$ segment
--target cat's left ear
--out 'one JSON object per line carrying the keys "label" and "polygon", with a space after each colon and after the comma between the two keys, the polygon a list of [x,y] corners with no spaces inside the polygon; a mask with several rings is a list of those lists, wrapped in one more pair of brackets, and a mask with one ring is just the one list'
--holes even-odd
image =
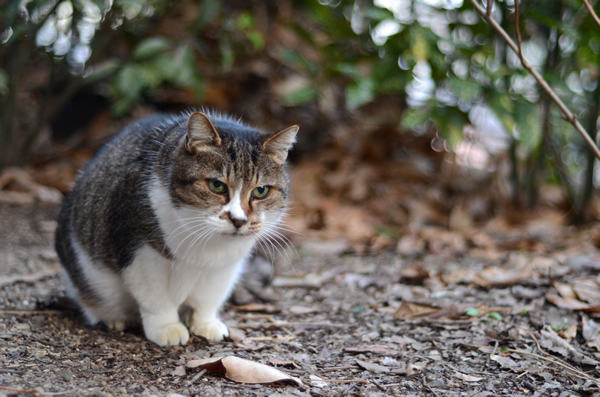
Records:
{"label": "cat's left ear", "polygon": [[275,162],[279,164],[283,164],[288,156],[288,152],[296,140],[296,136],[299,130],[299,126],[295,125],[279,131],[267,138],[263,145],[263,151],[272,157]]}
{"label": "cat's left ear", "polygon": [[191,153],[196,152],[207,146],[221,146],[221,139],[216,129],[208,117],[203,112],[194,112],[189,117],[187,127],[187,133],[185,145],[187,150]]}

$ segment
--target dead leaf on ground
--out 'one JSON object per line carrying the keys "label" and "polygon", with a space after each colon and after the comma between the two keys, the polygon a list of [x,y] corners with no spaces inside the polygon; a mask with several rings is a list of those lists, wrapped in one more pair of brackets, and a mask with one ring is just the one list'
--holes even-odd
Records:
{"label": "dead leaf on ground", "polygon": [[347,353],[357,354],[361,354],[368,353],[380,355],[393,355],[398,353],[385,346],[377,345],[360,347],[347,348],[343,351]]}
{"label": "dead leaf on ground", "polygon": [[571,344],[567,341],[563,339],[550,327],[546,326],[541,332],[540,345],[544,348],[576,362],[580,364],[599,365],[600,362],[585,355],[579,351]]}
{"label": "dead leaf on ground", "polygon": [[317,312],[320,309],[313,307],[308,307],[295,305],[290,307],[289,307],[288,311],[293,314],[295,315],[299,315]]}
{"label": "dead leaf on ground", "polygon": [[455,372],[453,376],[459,379],[461,379],[468,382],[477,382],[482,380],[486,378],[480,377],[478,377],[461,373],[459,372]]}
{"label": "dead leaf on ground", "polygon": [[577,327],[576,323],[565,330],[558,333],[559,336],[569,342],[576,337],[577,333]]}
{"label": "dead leaf on ground", "polygon": [[410,376],[414,375],[420,372],[426,367],[428,363],[427,362],[413,363],[406,364],[402,362],[401,363],[400,368],[395,368],[391,371],[392,373],[401,375]]}
{"label": "dead leaf on ground", "polygon": [[288,375],[272,367],[252,361],[233,356],[193,360],[187,362],[186,367],[193,368],[205,369],[209,372],[225,373],[225,377],[233,381],[254,384],[261,384],[280,383],[298,386],[305,386],[300,379]]}
{"label": "dead leaf on ground", "polygon": [[238,311],[249,312],[278,313],[281,310],[277,306],[269,304],[257,303],[251,303],[249,304],[237,306],[234,306],[234,309]]}
{"label": "dead leaf on ground", "polygon": [[497,362],[503,368],[505,368],[513,370],[520,370],[521,366],[519,364],[509,357],[500,355],[490,354],[490,359],[493,361]]}
{"label": "dead leaf on ground", "polygon": [[292,360],[283,360],[271,357],[269,359],[269,363],[274,364],[272,365],[289,366],[298,367],[296,363]]}
{"label": "dead leaf on ground", "polygon": [[407,301],[403,301],[401,305],[398,309],[394,315],[394,320],[403,320],[407,319],[416,318],[426,317],[439,312],[441,308],[426,304],[416,303]]}
{"label": "dead leaf on ground", "polygon": [[57,189],[39,184],[33,180],[25,170],[17,168],[7,168],[0,175],[0,189],[13,186],[15,187],[9,191],[5,190],[0,191],[0,200],[14,204],[30,204],[32,199],[55,204],[60,204],[63,199],[63,195]]}
{"label": "dead leaf on ground", "polygon": [[278,276],[274,278],[271,284],[272,287],[296,287],[319,288],[321,285],[323,280],[323,276],[318,274],[313,273],[309,273],[302,277],[282,276]]}
{"label": "dead leaf on ground", "polygon": [[478,285],[485,288],[502,285],[504,286],[516,284],[536,278],[537,273],[533,267],[525,267],[509,269],[497,267],[487,267],[481,272],[474,274],[473,281]]}
{"label": "dead leaf on ground", "polygon": [[546,293],[546,299],[558,307],[573,310],[580,310],[593,313],[600,313],[600,285],[596,277],[592,278],[584,278],[574,279],[567,283],[554,282],[551,284],[555,287],[559,294],[552,292]]}
{"label": "dead leaf on ground", "polygon": [[358,360],[355,360],[360,367],[370,372],[378,374],[385,373],[389,372],[389,368],[385,366],[365,361],[360,360],[356,359]]}

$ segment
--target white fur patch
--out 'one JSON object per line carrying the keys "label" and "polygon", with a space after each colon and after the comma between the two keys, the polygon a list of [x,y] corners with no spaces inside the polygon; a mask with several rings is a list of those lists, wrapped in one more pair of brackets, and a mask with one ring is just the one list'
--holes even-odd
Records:
{"label": "white fur patch", "polygon": [[89,322],[94,324],[101,320],[107,323],[110,322],[132,320],[136,312],[136,306],[131,296],[124,287],[123,282],[119,274],[107,268],[102,264],[93,262],[74,235],[71,235],[71,242],[81,269],[92,290],[101,298],[102,303],[95,307],[88,307],[80,299],[76,299],[81,302],[86,316]]}
{"label": "white fur patch", "polygon": [[236,189],[234,190],[232,196],[230,200],[223,208],[221,213],[229,211],[232,219],[239,220],[247,221],[248,220],[247,216],[242,208],[241,203],[241,198],[242,184]]}

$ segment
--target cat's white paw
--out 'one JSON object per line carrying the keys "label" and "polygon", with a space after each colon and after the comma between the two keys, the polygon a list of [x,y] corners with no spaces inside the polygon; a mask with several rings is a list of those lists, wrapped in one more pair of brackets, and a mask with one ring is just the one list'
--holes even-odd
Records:
{"label": "cat's white paw", "polygon": [[195,335],[201,336],[211,341],[215,342],[222,341],[224,337],[229,336],[229,332],[227,327],[224,323],[217,319],[216,319],[201,323],[193,323],[190,327],[190,331]]}
{"label": "cat's white paw", "polygon": [[189,332],[185,326],[181,323],[170,323],[154,329],[145,329],[146,337],[151,341],[161,346],[166,346],[183,345],[187,343],[189,339]]}

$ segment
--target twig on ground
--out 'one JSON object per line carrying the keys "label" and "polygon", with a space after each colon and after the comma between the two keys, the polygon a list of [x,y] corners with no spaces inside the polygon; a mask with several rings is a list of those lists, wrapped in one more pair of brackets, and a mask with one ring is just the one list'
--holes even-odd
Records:
{"label": "twig on ground", "polygon": [[324,379],[298,378],[303,381],[314,382],[320,382],[341,383],[361,383],[365,384],[369,383],[369,381],[362,379],[339,380]]}
{"label": "twig on ground", "polygon": [[285,341],[290,341],[295,339],[297,338],[294,334],[294,336],[285,337],[281,336],[267,337],[254,337],[247,338],[245,339],[258,342],[267,341],[276,341],[280,342]]}
{"label": "twig on ground", "polygon": [[230,325],[229,328],[246,329],[264,328],[277,327],[297,326],[316,327],[326,327],[343,328],[349,326],[349,324],[338,324],[315,322],[271,322],[267,323],[256,323],[246,324]]}
{"label": "twig on ground", "polygon": [[18,282],[34,282],[47,277],[56,275],[59,271],[60,267],[60,263],[56,263],[51,266],[45,268],[38,272],[30,274],[23,275],[19,275],[7,276],[0,277],[0,287]]}
{"label": "twig on ground", "polygon": [[6,386],[1,386],[0,384],[0,390],[5,390],[14,392],[32,394],[41,395],[41,393],[39,391],[30,389],[25,389],[17,388]]}
{"label": "twig on ground", "polygon": [[[557,360],[555,357],[551,358],[545,357],[537,354],[524,351],[506,348],[502,349],[508,352],[525,355],[531,356],[545,361],[550,362],[574,372],[576,373],[570,375],[572,375],[584,379],[592,380],[592,381],[600,383],[600,379],[596,379],[577,369],[569,365]],[[462,343],[461,345],[469,347],[478,348],[492,348],[488,346],[484,346]]]}
{"label": "twig on ground", "polygon": [[342,366],[338,367],[332,367],[319,370],[319,372],[329,372],[342,370],[353,369],[360,369],[360,367],[358,366]]}
{"label": "twig on ground", "polygon": [[590,1],[591,0],[583,0],[586,6],[592,17],[598,26],[600,27],[600,19],[597,14],[596,14]]}
{"label": "twig on ground", "polygon": [[196,374],[193,378],[188,381],[188,384],[191,384],[195,382],[207,372],[207,371],[208,370],[204,369],[202,370]]}
{"label": "twig on ground", "polygon": [[380,390],[385,392],[386,391],[384,387],[383,387],[378,383],[374,380],[373,379],[369,379],[369,381],[375,385],[376,387],[380,389]]}
{"label": "twig on ground", "polygon": [[584,128],[578,120],[576,115],[572,113],[552,89],[546,81],[520,53],[519,46],[513,41],[505,30],[492,18],[491,13],[489,15],[477,2],[477,0],[469,0],[474,8],[504,40],[511,49],[520,57],[522,65],[537,81],[543,90],[556,104],[564,115],[565,120],[569,121],[583,138],[590,149],[599,160],[600,158],[600,150],[592,138],[588,134]]}
{"label": "twig on ground", "polygon": [[0,310],[0,314],[4,314],[23,315],[51,315],[64,314],[64,312],[62,311],[50,310],[30,310],[32,311],[26,310]]}

